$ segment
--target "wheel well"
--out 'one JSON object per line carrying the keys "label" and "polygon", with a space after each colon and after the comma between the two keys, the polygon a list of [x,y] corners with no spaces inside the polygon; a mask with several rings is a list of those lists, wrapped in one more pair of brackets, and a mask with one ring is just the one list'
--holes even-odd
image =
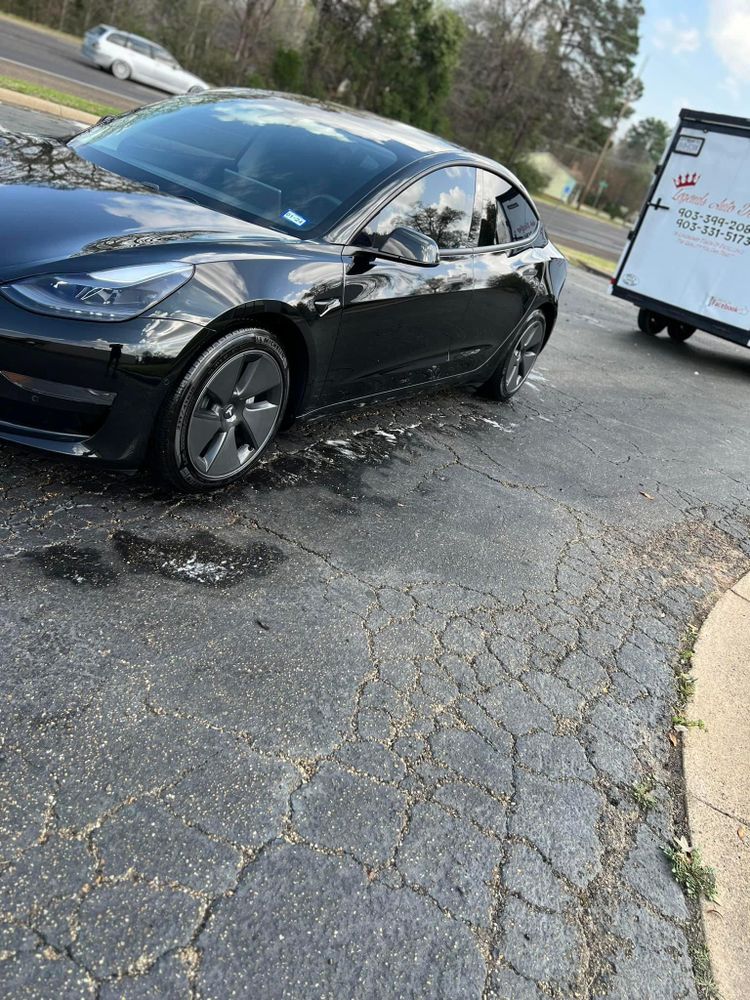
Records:
{"label": "wheel well", "polygon": [[548,301],[541,304],[539,307],[545,318],[546,325],[545,340],[545,345],[549,338],[557,317],[557,306],[553,303]]}
{"label": "wheel well", "polygon": [[287,403],[285,423],[296,416],[307,385],[309,372],[309,357],[307,347],[303,336],[293,321],[282,314],[249,310],[245,311],[239,308],[212,323],[207,329],[208,336],[201,338],[197,353],[202,351],[215,340],[228,333],[245,327],[255,322],[274,333],[282,343],[289,362],[290,380],[290,389]]}

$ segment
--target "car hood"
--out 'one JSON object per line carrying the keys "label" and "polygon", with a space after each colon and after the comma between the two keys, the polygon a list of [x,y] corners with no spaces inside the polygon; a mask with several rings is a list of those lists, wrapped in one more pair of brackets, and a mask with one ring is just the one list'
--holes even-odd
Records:
{"label": "car hood", "polygon": [[162,247],[183,243],[178,254],[209,251],[209,244],[292,243],[294,237],[220,213],[186,200],[161,193],[86,161],[61,142],[0,131],[0,258],[0,282],[48,270],[63,262],[67,270],[87,267],[86,256],[145,247]]}

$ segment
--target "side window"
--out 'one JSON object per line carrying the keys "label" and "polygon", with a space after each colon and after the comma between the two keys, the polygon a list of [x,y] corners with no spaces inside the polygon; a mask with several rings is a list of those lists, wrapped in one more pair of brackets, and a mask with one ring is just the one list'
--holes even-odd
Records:
{"label": "side window", "polygon": [[111,33],[107,36],[106,41],[121,46],[125,47],[127,45],[127,41],[125,37],[121,34],[115,33]]}
{"label": "side window", "polygon": [[153,46],[153,57],[162,62],[172,65],[176,65],[176,59],[166,50],[160,47]]}
{"label": "side window", "polygon": [[472,234],[474,245],[481,247],[523,241],[533,234],[538,222],[537,216],[527,199],[511,184],[489,171],[479,170],[477,181],[477,208],[475,214],[478,221]]}
{"label": "side window", "polygon": [[135,51],[144,56],[152,57],[152,48],[148,43],[137,38],[131,37],[128,41],[128,46]]}
{"label": "side window", "polygon": [[472,212],[475,198],[475,168],[458,166],[439,169],[419,179],[395,198],[365,227],[355,241],[360,245],[378,248],[393,229],[399,226],[411,227],[434,239],[440,249],[458,249],[471,247]]}

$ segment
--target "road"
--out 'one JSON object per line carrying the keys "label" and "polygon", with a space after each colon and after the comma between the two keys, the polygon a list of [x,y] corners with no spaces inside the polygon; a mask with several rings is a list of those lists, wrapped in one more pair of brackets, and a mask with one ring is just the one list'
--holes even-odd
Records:
{"label": "road", "polygon": [[538,207],[546,228],[553,240],[569,247],[596,255],[612,261],[617,261],[626,242],[628,231],[622,226],[576,211],[539,202]]}
{"label": "road", "polygon": [[[689,953],[698,933],[696,915],[673,881],[661,847],[685,828],[679,750],[667,737],[676,698],[674,669],[687,629],[750,564],[750,427],[745,419],[750,353],[699,333],[683,345],[637,332],[633,308],[608,296],[606,281],[572,269],[558,325],[534,378],[511,405],[501,406],[460,389],[348,414],[288,430],[249,486],[204,497],[168,496],[142,475],[129,479],[0,444],[0,734],[0,992],[5,998],[162,996],[485,1000],[563,998],[697,1000]],[[653,779],[657,806],[645,815],[632,797],[633,784]]]}
{"label": "road", "polygon": [[0,19],[0,74],[23,79],[115,107],[126,109],[163,99],[168,95],[148,87],[129,81],[119,81],[109,74],[83,60],[80,51],[80,44],[72,44],[64,39],[15,22]]}

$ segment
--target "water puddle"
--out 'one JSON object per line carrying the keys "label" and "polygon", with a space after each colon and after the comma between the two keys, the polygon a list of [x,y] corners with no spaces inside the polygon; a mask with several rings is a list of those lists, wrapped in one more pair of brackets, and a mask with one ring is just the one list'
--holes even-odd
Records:
{"label": "water puddle", "polygon": [[292,452],[278,451],[252,474],[248,482],[249,487],[260,492],[304,485],[319,485],[338,493],[362,493],[361,479],[367,469],[380,467],[394,460],[409,462],[429,446],[413,433],[419,424],[405,427],[371,428],[354,431],[346,436],[323,439],[305,448]]}
{"label": "water puddle", "polygon": [[267,575],[286,557],[278,547],[262,542],[253,542],[245,546],[232,545],[207,532],[198,532],[186,539],[175,539],[167,537],[146,538],[128,530],[119,530],[112,538],[117,553],[131,571],[143,571],[157,573],[167,578],[212,587],[228,587],[247,577],[259,578]]}
{"label": "water puddle", "polygon": [[95,587],[104,587],[112,583],[117,577],[117,570],[103,558],[102,553],[94,548],[77,546],[69,544],[58,544],[28,554],[42,569],[46,576],[55,579],[67,580],[79,585],[85,584]]}

